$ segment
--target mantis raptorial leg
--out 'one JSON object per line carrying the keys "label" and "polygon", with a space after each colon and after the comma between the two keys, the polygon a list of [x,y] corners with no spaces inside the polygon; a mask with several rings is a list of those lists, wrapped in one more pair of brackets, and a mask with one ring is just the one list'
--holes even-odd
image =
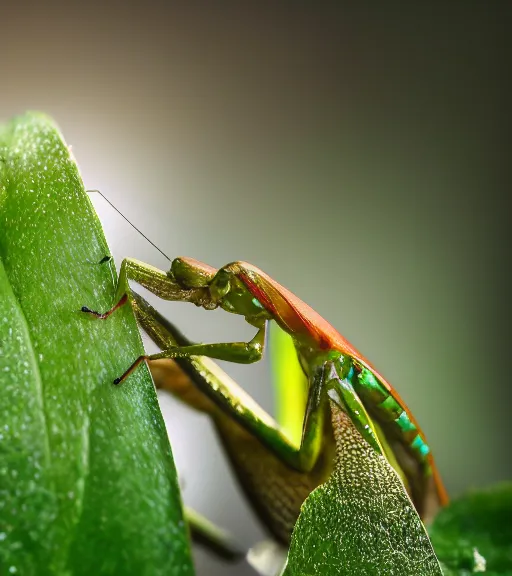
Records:
{"label": "mantis raptorial leg", "polygon": [[[322,392],[324,385],[324,370],[320,367],[311,383],[311,389],[317,392],[311,394],[304,424],[302,443],[297,447],[284,434],[275,420],[267,413],[237,384],[213,362],[208,357],[198,358],[198,354],[188,352],[198,350],[198,345],[191,342],[170,322],[159,313],[139,295],[133,292],[133,306],[139,323],[157,345],[172,353],[163,355],[157,354],[147,358],[150,362],[150,366],[163,358],[173,358],[187,374],[192,384],[221,410],[225,416],[239,423],[246,431],[255,436],[275,455],[292,467],[302,471],[311,470],[317,460],[323,428],[324,412],[321,408],[327,397]],[[160,379],[160,387],[166,388],[174,393],[172,376],[166,381],[163,375]],[[220,344],[226,352],[231,344]],[[208,352],[208,344],[199,350]],[[176,354],[172,355],[174,349]]]}

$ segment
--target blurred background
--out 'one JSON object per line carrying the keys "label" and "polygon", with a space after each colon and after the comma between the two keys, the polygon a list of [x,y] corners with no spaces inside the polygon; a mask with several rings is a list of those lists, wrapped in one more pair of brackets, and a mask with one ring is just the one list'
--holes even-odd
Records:
{"label": "blurred background", "polygon": [[[71,2],[0,3],[0,120],[33,108],[54,116],[79,162],[86,187],[99,189],[170,257],[187,254],[217,267],[239,258],[256,264],[306,301],[355,344],[395,386],[425,429],[450,494],[512,477],[510,408],[512,397],[505,359],[510,356],[509,259],[508,239],[510,224],[504,163],[509,106],[505,99],[507,34],[511,27],[506,3],[426,3],[343,7],[336,3],[265,3]],[[207,419],[165,397],[162,402],[186,503],[236,534],[242,545],[248,546],[265,536],[240,494]],[[254,331],[238,318],[185,305],[156,303],[194,340],[228,341],[251,337]],[[165,269],[169,263],[98,196],[95,202],[117,263],[129,255]],[[229,366],[230,373],[271,413],[274,406],[265,364],[249,367]],[[254,574],[249,567],[227,567],[196,550],[197,574]]]}

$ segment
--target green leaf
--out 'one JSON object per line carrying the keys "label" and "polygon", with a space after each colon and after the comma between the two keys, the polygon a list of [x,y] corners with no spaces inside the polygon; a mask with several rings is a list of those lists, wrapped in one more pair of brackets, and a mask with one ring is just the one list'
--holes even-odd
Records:
{"label": "green leaf", "polygon": [[101,575],[105,574],[190,576],[193,571],[175,468],[152,381],[146,367],[141,367],[122,387],[111,384],[142,351],[141,341],[130,306],[124,306],[106,321],[93,320],[79,311],[84,304],[95,310],[107,310],[115,301],[116,272],[112,262],[99,263],[109,252],[102,230],[85,191],[75,163],[54,124],[43,115],[29,114],[0,129],[0,574]]}
{"label": "green leaf", "polygon": [[410,500],[399,477],[384,457],[376,452],[362,437],[344,412],[331,403],[333,426],[336,442],[336,459],[333,473],[327,482],[311,493],[304,503],[298,520],[295,526],[284,576],[329,576],[350,575],[367,576],[379,574],[401,576],[440,576],[442,572],[425,529]]}
{"label": "green leaf", "polygon": [[512,575],[512,483],[508,482],[494,486],[484,491],[473,492],[453,502],[439,513],[429,531],[434,547],[439,558],[446,567],[445,575],[463,575],[475,573],[484,558],[486,565],[486,574]]}
{"label": "green leaf", "polygon": [[276,419],[281,429],[289,438],[291,442],[298,445],[301,440],[304,415],[306,411],[308,390],[309,384],[299,363],[295,346],[291,337],[274,322],[269,322],[269,343],[268,350],[270,359],[272,378],[272,388],[274,392],[274,404],[276,408]]}

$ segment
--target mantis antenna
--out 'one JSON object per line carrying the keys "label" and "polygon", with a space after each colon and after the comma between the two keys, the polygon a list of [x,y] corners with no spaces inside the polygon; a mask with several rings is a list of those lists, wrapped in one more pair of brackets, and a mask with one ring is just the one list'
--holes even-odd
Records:
{"label": "mantis antenna", "polygon": [[171,259],[154,243],[121,212],[101,191],[97,190],[87,190],[87,193],[90,194],[94,193],[98,194],[131,226],[157,250],[171,263]]}

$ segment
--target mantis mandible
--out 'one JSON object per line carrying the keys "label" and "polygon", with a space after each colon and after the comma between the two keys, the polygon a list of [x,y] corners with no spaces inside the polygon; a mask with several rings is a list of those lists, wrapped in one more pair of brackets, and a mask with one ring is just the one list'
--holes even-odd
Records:
{"label": "mantis mandible", "polygon": [[[213,419],[237,475],[256,512],[269,530],[280,542],[287,544],[304,499],[331,474],[335,447],[328,402],[333,402],[346,413],[363,438],[394,467],[401,478],[421,518],[429,520],[448,499],[424,435],[406,405],[394,389],[352,345],[310,307],[255,266],[244,262],[234,262],[218,269],[190,258],[175,258],[168,273],[133,259],[124,260],[121,267],[117,304],[105,313],[95,312],[84,306],[83,311],[105,319],[129,299],[128,279],[134,280],[162,299],[193,303],[207,310],[219,308],[241,316],[257,330],[250,342],[199,344],[190,341],[136,294],[132,297],[139,323],[163,351],[157,354],[140,356],[113,384],[120,384],[144,361],[149,362],[157,385],[170,391],[191,406],[209,414]],[[198,357],[249,364],[262,358],[268,321],[274,321],[292,339],[300,365],[308,381],[308,395],[300,443],[291,441],[276,422],[214,364],[202,365],[185,373],[170,359],[191,361]]]}

